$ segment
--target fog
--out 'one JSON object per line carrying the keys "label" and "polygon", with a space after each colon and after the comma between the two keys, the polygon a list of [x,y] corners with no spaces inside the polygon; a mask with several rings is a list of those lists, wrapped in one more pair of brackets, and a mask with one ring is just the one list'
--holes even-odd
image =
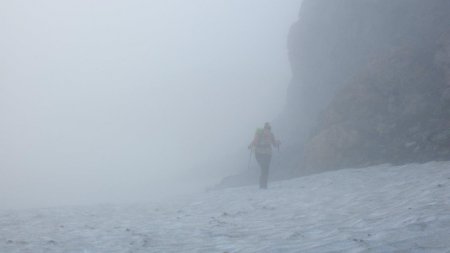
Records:
{"label": "fog", "polygon": [[0,29],[2,36],[0,49],[0,208],[20,208],[87,204],[145,202],[181,194],[203,190],[238,168],[230,168],[230,172],[211,169],[211,173],[206,173],[203,164],[244,149],[250,141],[255,128],[276,117],[285,104],[287,86],[291,77],[286,50],[287,36],[290,26],[297,18],[301,0],[226,0],[181,0],[125,1],[49,0],[37,1],[26,0],[22,1],[3,1],[0,5]]}

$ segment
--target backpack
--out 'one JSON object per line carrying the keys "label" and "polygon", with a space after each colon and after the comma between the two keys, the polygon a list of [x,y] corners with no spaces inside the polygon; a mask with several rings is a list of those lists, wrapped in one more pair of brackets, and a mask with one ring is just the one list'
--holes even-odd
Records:
{"label": "backpack", "polygon": [[257,142],[255,143],[256,149],[256,151],[258,151],[262,153],[271,153],[271,139],[266,137],[264,133],[264,129],[260,128],[258,128],[257,130],[256,128],[255,134]]}

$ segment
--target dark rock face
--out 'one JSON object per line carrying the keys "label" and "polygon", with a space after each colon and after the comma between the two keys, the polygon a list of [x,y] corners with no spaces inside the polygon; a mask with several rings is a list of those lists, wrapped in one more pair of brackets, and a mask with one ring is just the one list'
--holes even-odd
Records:
{"label": "dark rock face", "polygon": [[422,162],[431,160],[450,159],[450,140],[447,135],[450,130],[450,116],[447,106],[448,102],[442,97],[443,92],[447,87],[443,72],[439,70],[428,52],[398,52],[375,66],[376,71],[364,72],[360,78],[356,78],[339,90],[328,106],[321,115],[315,132],[307,144],[305,154],[306,160],[304,166],[318,169],[360,166],[383,163],[393,163]]}
{"label": "dark rock face", "polygon": [[296,147],[300,152],[293,159],[297,158],[300,174],[308,174],[330,169],[346,167],[358,167],[382,163],[394,163],[423,162],[433,160],[450,159],[450,35],[450,0],[398,0],[394,1],[382,0],[305,0],[301,8],[299,21],[293,25],[289,38],[289,53],[293,74],[293,78],[288,92],[287,121],[297,128],[308,128],[309,133],[305,141]]}
{"label": "dark rock face", "polygon": [[293,79],[288,92],[288,110],[292,112],[303,112],[307,107],[308,114],[314,114],[323,109],[333,96],[336,90],[344,85],[356,74],[360,73],[371,64],[372,60],[377,58],[381,55],[390,55],[400,47],[420,48],[429,47],[434,44],[444,32],[448,30],[450,2],[446,0],[398,0],[394,1],[384,0],[304,0],[298,22],[294,24],[291,30],[288,43],[289,53],[293,75]]}

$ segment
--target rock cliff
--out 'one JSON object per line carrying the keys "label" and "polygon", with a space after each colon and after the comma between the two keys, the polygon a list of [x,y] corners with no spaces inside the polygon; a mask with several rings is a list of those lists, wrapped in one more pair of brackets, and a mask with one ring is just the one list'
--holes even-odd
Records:
{"label": "rock cliff", "polygon": [[345,167],[358,167],[382,163],[397,163],[420,162],[441,159],[450,159],[450,115],[449,110],[450,60],[450,0],[400,0],[396,1],[380,0],[342,0],[338,1],[316,0],[304,0],[298,19],[291,29],[288,45],[293,77],[289,90],[286,122],[296,128],[306,128],[307,135],[297,148],[298,169],[306,173]]}

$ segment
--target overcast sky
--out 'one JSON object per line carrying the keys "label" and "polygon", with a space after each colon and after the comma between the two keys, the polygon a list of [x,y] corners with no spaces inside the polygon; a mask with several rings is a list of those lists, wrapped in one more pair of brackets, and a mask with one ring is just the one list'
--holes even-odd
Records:
{"label": "overcast sky", "polygon": [[[195,167],[211,159],[240,150],[250,142],[255,128],[276,117],[285,104],[286,90],[291,75],[288,64],[286,44],[288,31],[292,23],[296,21],[302,0],[131,0],[125,1],[107,0],[17,0],[0,3],[0,124],[0,208],[15,208],[39,206],[132,201],[143,201],[166,194],[184,192],[182,181],[195,173]],[[211,182],[198,182],[198,188],[215,183],[216,178],[211,178]]]}

